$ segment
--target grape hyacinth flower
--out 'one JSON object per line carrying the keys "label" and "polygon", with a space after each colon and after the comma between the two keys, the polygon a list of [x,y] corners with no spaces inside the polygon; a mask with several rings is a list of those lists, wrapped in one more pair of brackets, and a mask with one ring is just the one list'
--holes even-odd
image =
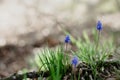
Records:
{"label": "grape hyacinth flower", "polygon": [[97,27],[97,30],[101,31],[102,29],[102,25],[101,21],[98,21],[97,24],[96,29]]}
{"label": "grape hyacinth flower", "polygon": [[96,43],[96,51],[97,51],[99,43],[99,41],[101,33],[102,27],[103,29],[101,21],[98,21],[97,24],[96,29],[97,27],[98,33],[98,37]]}
{"label": "grape hyacinth flower", "polygon": [[72,65],[72,72],[74,76],[74,80],[77,80],[76,73],[77,71],[77,67],[76,67],[79,61],[77,56],[74,56],[72,59],[71,63]]}
{"label": "grape hyacinth flower", "polygon": [[65,38],[65,43],[69,43],[70,41],[70,36],[68,34]]}
{"label": "grape hyacinth flower", "polygon": [[65,38],[64,43],[65,41],[65,49],[67,52],[68,49],[68,45],[69,47],[68,43],[70,43],[70,36],[68,34]]}
{"label": "grape hyacinth flower", "polygon": [[76,56],[74,56],[71,62],[74,67],[76,67],[79,61],[78,62],[78,57]]}

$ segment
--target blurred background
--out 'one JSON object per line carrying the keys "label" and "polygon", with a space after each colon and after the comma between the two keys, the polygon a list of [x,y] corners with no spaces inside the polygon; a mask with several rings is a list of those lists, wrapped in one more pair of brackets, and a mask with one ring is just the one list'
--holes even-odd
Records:
{"label": "blurred background", "polygon": [[117,48],[117,53],[120,53],[120,0],[0,0],[0,77],[4,77],[19,71],[25,68],[29,69],[34,70],[29,64],[30,59],[32,59],[34,54],[37,49],[38,48],[42,48],[46,46],[51,47],[53,47],[59,44],[64,42],[64,39],[65,35],[63,31],[63,29],[67,31],[72,35],[75,37],[81,37],[83,31],[85,30],[90,36],[91,32],[91,29],[96,27],[96,23],[99,19],[103,24],[103,32],[102,34],[104,35],[105,39],[109,39],[106,37],[111,37],[112,34]]}

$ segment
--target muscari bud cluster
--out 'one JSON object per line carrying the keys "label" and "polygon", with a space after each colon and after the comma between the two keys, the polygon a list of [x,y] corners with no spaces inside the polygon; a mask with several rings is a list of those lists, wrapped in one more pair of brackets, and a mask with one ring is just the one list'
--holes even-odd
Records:
{"label": "muscari bud cluster", "polygon": [[102,29],[102,25],[101,21],[98,21],[97,24],[96,29],[97,27],[97,30],[101,31]]}
{"label": "muscari bud cluster", "polygon": [[68,35],[66,36],[64,41],[66,42],[64,43],[69,43],[70,41],[70,36]]}

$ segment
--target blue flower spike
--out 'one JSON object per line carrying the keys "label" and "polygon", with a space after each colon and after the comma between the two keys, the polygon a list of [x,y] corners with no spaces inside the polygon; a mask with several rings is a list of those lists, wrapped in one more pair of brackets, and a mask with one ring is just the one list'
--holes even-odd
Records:
{"label": "blue flower spike", "polygon": [[76,67],[79,61],[77,56],[74,56],[71,62],[74,67]]}
{"label": "blue flower spike", "polygon": [[102,25],[101,21],[98,21],[97,24],[96,28],[97,26],[97,30],[101,31],[102,29]]}
{"label": "blue flower spike", "polygon": [[70,36],[68,34],[65,38],[65,43],[69,43],[70,41]]}

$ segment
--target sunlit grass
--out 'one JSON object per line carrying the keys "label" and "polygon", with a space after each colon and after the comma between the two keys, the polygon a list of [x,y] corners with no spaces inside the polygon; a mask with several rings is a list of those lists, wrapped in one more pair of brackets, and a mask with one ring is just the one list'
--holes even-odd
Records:
{"label": "sunlit grass", "polygon": [[48,70],[50,74],[50,77],[47,79],[52,80],[57,80],[55,79],[60,80],[61,80],[62,76],[65,74],[67,69],[66,70],[66,66],[67,66],[69,61],[67,55],[65,55],[64,50],[60,47],[54,50],[46,48],[46,49],[41,52],[38,56],[39,56],[39,62],[41,63],[40,70],[44,69],[42,70],[47,71]]}
{"label": "sunlit grass", "polygon": [[[72,37],[71,41],[72,40],[74,44],[78,47],[78,49],[75,53],[74,51],[73,54],[78,56],[81,61],[86,63],[86,64],[90,65],[91,70],[92,68],[93,74],[95,77],[96,79],[96,77],[98,74],[98,73],[97,69],[101,67],[98,66],[103,64],[101,63],[104,62],[110,59],[109,58],[112,54],[113,56],[113,52],[115,48],[115,46],[113,44],[113,39],[108,39],[103,41],[102,44],[99,44],[99,42],[97,42],[97,34],[96,36],[97,32],[96,34],[94,30],[93,33],[94,34],[92,34],[94,38],[95,39],[91,42],[89,37],[86,32],[83,32],[83,39],[80,39],[80,38],[77,40],[71,36]],[[97,44],[97,49],[96,47]]]}

